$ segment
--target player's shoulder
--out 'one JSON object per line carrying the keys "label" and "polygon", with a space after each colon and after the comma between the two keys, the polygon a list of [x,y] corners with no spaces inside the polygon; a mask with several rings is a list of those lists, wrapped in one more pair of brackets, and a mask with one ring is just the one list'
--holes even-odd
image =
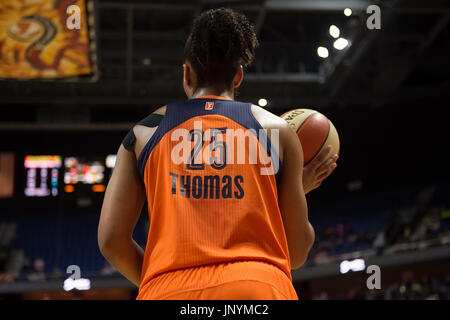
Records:
{"label": "player's shoulder", "polygon": [[251,110],[256,119],[261,125],[265,129],[267,129],[268,134],[271,135],[273,130],[277,130],[279,134],[280,143],[278,152],[280,156],[281,161],[283,157],[283,151],[287,146],[292,145],[299,141],[295,132],[284,119],[272,113],[265,109],[255,105],[252,105]]}
{"label": "player's shoulder", "polygon": [[128,133],[122,142],[123,146],[128,150],[134,149],[136,156],[138,156],[142,150],[146,143],[152,136],[161,122],[166,112],[166,105],[158,108],[146,117],[138,122],[133,127]]}
{"label": "player's shoulder", "polygon": [[154,111],[146,117],[137,123],[133,128],[136,135],[137,135],[141,132],[145,132],[144,133],[148,131],[148,129],[155,128],[159,126],[162,120],[165,115],[167,106],[166,105],[161,107],[160,107]]}
{"label": "player's shoulder", "polygon": [[252,104],[251,109],[253,115],[263,128],[268,129],[276,129],[283,130],[289,129],[289,125],[288,124],[285,120],[265,109],[261,107]]}
{"label": "player's shoulder", "polygon": [[157,109],[150,114],[146,117],[138,122],[134,127],[134,129],[140,129],[138,128],[139,126],[146,127],[157,127],[161,121],[164,116],[165,115],[167,106],[166,105]]}
{"label": "player's shoulder", "polygon": [[165,105],[155,110],[152,114],[161,115],[165,115],[167,107],[167,105]]}

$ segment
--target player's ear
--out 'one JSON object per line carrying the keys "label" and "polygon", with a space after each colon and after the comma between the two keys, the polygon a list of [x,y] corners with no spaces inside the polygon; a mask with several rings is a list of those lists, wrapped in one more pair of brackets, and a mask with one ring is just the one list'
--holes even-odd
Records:
{"label": "player's ear", "polygon": [[243,66],[241,65],[240,65],[237,70],[237,71],[233,80],[233,86],[234,88],[238,88],[241,84],[243,80],[244,76]]}
{"label": "player's ear", "polygon": [[183,66],[183,81],[187,84],[185,85],[190,85],[191,80],[190,77],[191,77],[190,72],[190,68],[188,64],[186,63],[184,63]]}
{"label": "player's ear", "polygon": [[185,93],[189,99],[191,98],[192,94],[192,70],[189,64],[187,62],[183,64],[183,86]]}

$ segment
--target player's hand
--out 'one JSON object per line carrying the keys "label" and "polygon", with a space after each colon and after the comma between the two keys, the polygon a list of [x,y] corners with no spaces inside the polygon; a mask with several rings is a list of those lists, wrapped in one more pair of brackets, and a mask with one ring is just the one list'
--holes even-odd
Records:
{"label": "player's hand", "polygon": [[335,154],[330,156],[331,146],[329,145],[321,151],[317,157],[309,163],[303,168],[303,183],[305,194],[319,187],[323,181],[325,179],[336,169],[338,156],[339,155]]}

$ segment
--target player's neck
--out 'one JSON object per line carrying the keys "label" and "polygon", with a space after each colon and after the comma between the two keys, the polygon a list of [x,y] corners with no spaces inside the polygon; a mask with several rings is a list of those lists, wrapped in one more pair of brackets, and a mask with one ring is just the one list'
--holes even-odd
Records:
{"label": "player's neck", "polygon": [[201,97],[206,96],[215,96],[225,98],[227,99],[234,100],[234,90],[219,90],[212,88],[199,88],[201,89],[197,89],[191,98],[192,99]]}

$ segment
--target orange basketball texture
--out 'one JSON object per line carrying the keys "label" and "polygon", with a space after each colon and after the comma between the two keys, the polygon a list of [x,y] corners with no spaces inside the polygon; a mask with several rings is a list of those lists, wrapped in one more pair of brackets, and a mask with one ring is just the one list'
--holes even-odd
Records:
{"label": "orange basketball texture", "polygon": [[339,154],[340,148],[340,140],[336,129],[330,120],[322,114],[312,109],[294,109],[285,113],[280,117],[287,121],[290,126],[297,134],[300,140],[303,149],[304,157],[304,164],[306,165],[316,157],[325,146],[332,145],[332,149],[330,155],[335,154]]}

